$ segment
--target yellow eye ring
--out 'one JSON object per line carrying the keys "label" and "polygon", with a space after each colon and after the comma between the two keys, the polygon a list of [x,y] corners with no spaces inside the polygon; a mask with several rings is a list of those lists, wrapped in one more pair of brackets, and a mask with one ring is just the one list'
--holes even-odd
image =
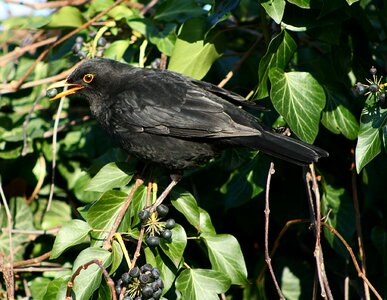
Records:
{"label": "yellow eye ring", "polygon": [[83,76],[83,80],[85,83],[89,83],[93,81],[94,77],[94,75],[92,74],[86,74]]}

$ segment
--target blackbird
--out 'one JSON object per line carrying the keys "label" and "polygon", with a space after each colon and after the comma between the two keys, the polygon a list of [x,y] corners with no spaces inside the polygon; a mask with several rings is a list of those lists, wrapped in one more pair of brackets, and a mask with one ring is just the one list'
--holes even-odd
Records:
{"label": "blackbird", "polygon": [[53,85],[53,87],[65,86],[69,88],[56,95],[52,100],[75,93],[85,96],[90,106],[91,113],[108,133],[128,152],[144,160],[160,164],[172,170],[181,170],[202,164],[213,158],[224,149],[231,147],[246,147],[259,150],[275,157],[300,165],[305,165],[316,161],[321,157],[328,157],[328,152],[315,146],[271,131],[261,125],[254,116],[242,109],[256,106],[237,94],[209,83],[193,79],[178,73],[166,70],[134,67],[112,60],[101,58],[94,58],[84,62],[63,81]]}

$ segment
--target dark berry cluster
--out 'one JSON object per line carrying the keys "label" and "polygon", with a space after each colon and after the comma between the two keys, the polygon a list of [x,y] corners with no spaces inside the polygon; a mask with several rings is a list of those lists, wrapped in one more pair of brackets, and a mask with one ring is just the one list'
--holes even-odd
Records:
{"label": "dark berry cluster", "polygon": [[164,286],[163,282],[160,277],[160,273],[159,269],[154,267],[150,264],[145,264],[140,268],[136,266],[129,270],[129,272],[124,273],[121,277],[116,283],[116,292],[119,296],[123,287],[127,287],[124,293],[124,300],[140,300],[144,299],[155,300],[160,298],[163,290]]}
{"label": "dark berry cluster", "polygon": [[147,236],[146,239],[146,243],[151,247],[155,247],[159,245],[161,238],[168,242],[172,242],[172,233],[171,229],[173,229],[176,224],[174,219],[169,219],[166,221],[160,221],[167,215],[169,211],[168,207],[162,204],[160,204],[155,211],[151,212],[147,209],[141,210],[139,213],[139,217],[142,222],[142,225],[146,228],[146,232]]}
{"label": "dark berry cluster", "polygon": [[[78,36],[75,41],[75,43],[72,48],[72,52],[76,55],[81,59],[83,59],[87,57],[87,52],[91,52],[93,47],[91,42],[86,43],[83,37],[82,36]],[[97,40],[95,56],[100,57],[104,56],[103,55],[104,50],[108,44],[108,43],[105,37],[101,37]],[[95,31],[93,32],[88,35],[93,39],[96,35]]]}
{"label": "dark berry cluster", "polygon": [[376,96],[378,105],[383,108],[387,108],[386,97],[386,89],[387,85],[382,83],[381,82],[383,77],[378,78],[376,74],[377,74],[377,69],[373,66],[369,71],[372,76],[372,79],[366,79],[369,84],[365,84],[358,82],[356,85],[356,90],[358,94],[363,95],[372,94]]}

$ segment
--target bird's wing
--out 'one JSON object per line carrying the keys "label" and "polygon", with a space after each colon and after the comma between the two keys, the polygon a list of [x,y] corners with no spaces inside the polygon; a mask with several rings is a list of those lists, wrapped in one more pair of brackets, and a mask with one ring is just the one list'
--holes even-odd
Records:
{"label": "bird's wing", "polygon": [[113,108],[113,120],[115,115],[120,116],[121,124],[119,124],[121,130],[132,130],[179,137],[202,138],[217,138],[259,135],[259,128],[249,125],[255,123],[253,117],[234,105],[218,96],[192,83],[185,77],[175,73],[154,73],[150,72],[136,77],[135,84],[129,84],[125,91],[117,95],[117,100]]}

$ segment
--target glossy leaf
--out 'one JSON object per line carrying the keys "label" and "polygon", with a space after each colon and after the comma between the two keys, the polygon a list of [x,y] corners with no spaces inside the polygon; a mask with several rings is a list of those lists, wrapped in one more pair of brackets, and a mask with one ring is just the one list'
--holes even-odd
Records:
{"label": "glossy leaf", "polygon": [[171,242],[167,242],[163,239],[161,239],[160,247],[163,251],[171,260],[177,268],[183,263],[183,261],[182,257],[187,244],[187,237],[184,228],[178,224],[176,224],[176,226],[171,230],[172,232],[172,240]]}
{"label": "glossy leaf", "polygon": [[296,44],[292,37],[288,34],[286,30],[283,30],[276,36],[271,40],[268,47],[266,52],[260,61],[258,70],[259,82],[258,88],[256,92],[255,98],[260,99],[267,97],[269,95],[268,82],[268,75],[271,68],[277,67],[283,69],[285,69],[297,48]]}
{"label": "glossy leaf", "polygon": [[60,8],[51,18],[49,23],[45,27],[52,28],[59,28],[63,27],[76,28],[80,26],[84,23],[84,20],[82,15],[78,8],[71,6],[65,6],[61,8]]}
{"label": "glossy leaf", "polygon": [[358,139],[355,152],[356,168],[358,173],[371,161],[380,153],[381,149],[380,129],[384,124],[386,120],[387,116],[387,110],[381,110],[376,107],[372,107],[368,109],[367,108],[363,109],[361,117],[359,133],[358,134]]}
{"label": "glossy leaf", "polygon": [[208,251],[211,264],[213,269],[227,275],[230,279],[233,284],[243,285],[247,283],[247,271],[243,255],[238,242],[233,236],[226,234],[212,235],[206,234],[202,234],[201,237],[206,244]]}
{"label": "glossy leaf", "polygon": [[180,188],[175,188],[171,193],[171,203],[179,212],[183,214],[189,223],[197,229],[199,230],[200,226],[200,213],[198,205],[194,197],[189,192],[185,191]]}
{"label": "glossy leaf", "polygon": [[202,79],[207,73],[215,60],[221,56],[221,51],[217,45],[219,38],[213,39],[215,38],[204,40],[204,34],[205,24],[204,19],[191,19],[183,25],[179,33],[168,67],[169,70],[181,73],[196,79]]}
{"label": "glossy leaf", "polygon": [[[79,275],[75,278],[74,283],[74,291],[77,299],[83,300],[89,299],[95,290],[100,286],[102,278],[102,269],[95,264],[91,264],[87,269],[81,271]],[[100,260],[106,269],[111,263],[111,254],[109,251],[99,248],[92,248],[92,247],[84,250],[80,253],[74,262],[73,271],[74,272],[81,266],[91,261],[96,259]]]}
{"label": "glossy leaf", "polygon": [[88,185],[86,189],[88,191],[105,192],[114,188],[118,188],[127,185],[133,176],[133,171],[125,164],[112,162],[102,167],[100,171],[92,178]]}
{"label": "glossy leaf", "polygon": [[359,129],[359,125],[356,119],[352,113],[348,108],[348,102],[344,95],[338,91],[325,88],[327,96],[327,102],[326,106],[323,111],[322,116],[321,122],[327,129],[336,134],[343,134],[347,139],[353,140],[357,138],[358,131]]}
{"label": "glossy leaf", "polygon": [[265,0],[260,2],[262,6],[265,10],[268,15],[279,25],[283,17],[285,9],[285,0]]}
{"label": "glossy leaf", "polygon": [[52,251],[51,258],[52,259],[59,257],[64,251],[71,247],[82,243],[89,240],[89,234],[92,229],[86,222],[79,220],[72,220],[67,223],[62,227],[58,233],[54,243]]}
{"label": "glossy leaf", "polygon": [[291,129],[300,139],[309,143],[313,143],[318,133],[321,113],[326,101],[324,91],[320,84],[308,73],[304,72],[284,72],[278,68],[274,68],[269,71],[269,77],[272,85],[270,94],[275,108],[285,119]]}
{"label": "glossy leaf", "polygon": [[176,288],[183,294],[183,299],[188,300],[206,299],[207,300],[218,300],[219,298],[218,294],[225,292],[229,288],[230,284],[230,280],[221,273],[217,271],[209,269],[187,269],[182,272],[176,280]]}

